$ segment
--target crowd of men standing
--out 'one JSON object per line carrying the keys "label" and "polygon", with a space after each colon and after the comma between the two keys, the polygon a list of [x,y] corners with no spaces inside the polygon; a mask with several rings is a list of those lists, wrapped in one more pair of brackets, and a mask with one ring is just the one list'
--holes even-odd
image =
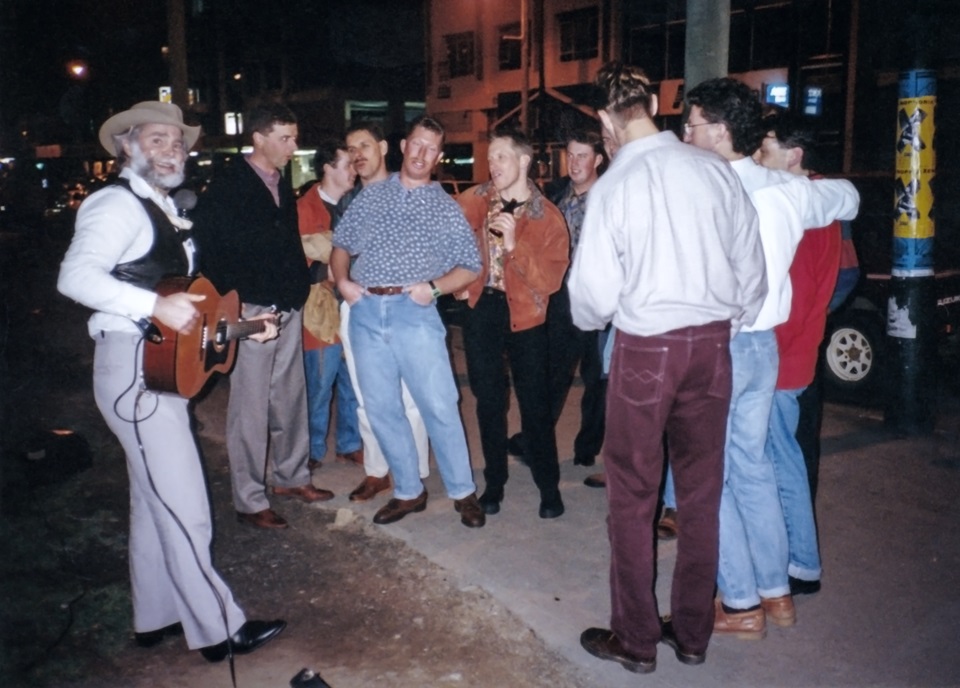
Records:
{"label": "crowd of men standing", "polygon": [[[247,621],[208,558],[212,525],[184,400],[144,388],[129,396],[144,342],[140,333],[151,316],[183,335],[198,326],[198,297],[155,293],[161,275],[205,275],[220,293],[238,292],[244,318],[264,320],[265,333],[240,342],[227,411],[227,445],[237,520],[261,529],[287,528],[269,496],[316,502],[334,497],[311,477],[326,457],[332,400],[336,398],[335,456],[363,466],[364,477],[348,498],[363,502],[393,488],[373,522],[387,525],[426,508],[430,448],[445,489],[463,526],[479,528],[500,511],[508,480],[508,452],[520,454],[539,492],[539,518],[563,516],[556,426],[577,366],[585,384],[573,463],[588,466],[602,455],[609,513],[611,628],[587,628],[580,640],[587,652],[639,673],[655,670],[657,643],[666,643],[684,664],[702,664],[712,632],[762,638],[766,619],[785,627],[796,620],[791,595],[817,592],[821,574],[808,469],[797,440],[800,395],[809,384],[840,259],[840,224],[856,215],[859,199],[849,182],[811,179],[790,144],[798,126],[787,117],[765,121],[756,93],[733,79],[713,79],[688,92],[683,140],[656,127],[657,99],[641,69],[611,62],[595,78],[598,131],[572,131],[566,144],[568,177],[546,193],[529,177],[535,151],[523,133],[504,129],[490,133],[489,180],[452,198],[432,178],[443,151],[444,127],[428,115],[414,119],[400,144],[402,163],[397,173],[386,170],[387,141],[376,124],[361,124],[317,147],[317,182],[297,199],[282,173],[297,147],[297,116],[281,103],[257,107],[245,118],[254,148],[211,181],[188,222],[179,217],[167,194],[182,182],[184,156],[199,134],[173,105],[142,103],[104,123],[100,141],[121,160],[123,182],[91,196],[78,213],[77,233],[61,268],[60,291],[97,310],[89,325],[99,359],[122,358],[125,366],[94,370],[99,407],[125,448],[131,483],[131,572],[137,642],[146,646],[179,631],[211,661],[254,650],[283,630],[284,622]],[[484,489],[476,489],[438,299],[448,293],[465,302],[463,340],[482,447]],[[661,617],[654,594],[656,521],[668,462],[679,546],[668,615]],[[189,491],[153,478],[173,436],[192,484]],[[513,385],[522,421],[518,437],[507,433],[508,378]]]}

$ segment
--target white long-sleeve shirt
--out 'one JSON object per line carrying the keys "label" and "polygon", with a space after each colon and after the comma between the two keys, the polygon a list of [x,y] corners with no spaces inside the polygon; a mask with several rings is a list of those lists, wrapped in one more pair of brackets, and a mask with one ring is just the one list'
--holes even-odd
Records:
{"label": "white long-sleeve shirt", "polygon": [[[96,311],[87,322],[91,337],[102,331],[138,332],[135,322],[152,314],[157,296],[155,292],[115,278],[111,272],[116,265],[140,258],[150,250],[154,236],[153,225],[141,202],[125,189],[117,186],[109,186],[94,193],[81,204],[77,214],[74,236],[62,262],[57,287],[62,294]],[[142,178],[126,167],[119,175],[128,180],[134,193],[157,204],[176,226],[186,229],[191,224],[178,216],[172,199],[157,192]]]}
{"label": "white long-sleeve shirt", "polygon": [[731,163],[757,211],[766,267],[768,293],[756,321],[743,327],[743,331],[762,331],[771,329],[788,320],[792,296],[792,287],[789,277],[789,270],[804,230],[823,227],[836,220],[850,220],[857,216],[859,205],[859,195],[852,184],[845,180],[811,180],[806,177],[766,168],[747,157]]}
{"label": "white long-sleeve shirt", "polygon": [[591,189],[581,235],[568,280],[573,321],[582,330],[602,329],[611,319],[617,329],[634,335],[651,336],[684,327],[731,319],[735,328],[755,320],[766,294],[764,259],[755,211],[729,164],[721,157],[680,142],[672,132],[663,132],[630,142],[620,149],[610,168]]}

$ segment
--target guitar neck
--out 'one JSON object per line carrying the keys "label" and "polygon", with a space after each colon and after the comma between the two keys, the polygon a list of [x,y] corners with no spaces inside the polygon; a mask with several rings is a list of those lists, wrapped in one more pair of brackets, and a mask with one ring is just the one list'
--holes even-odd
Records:
{"label": "guitar neck", "polygon": [[242,339],[265,331],[266,327],[266,320],[249,320],[226,324],[223,341],[231,341],[237,339]]}

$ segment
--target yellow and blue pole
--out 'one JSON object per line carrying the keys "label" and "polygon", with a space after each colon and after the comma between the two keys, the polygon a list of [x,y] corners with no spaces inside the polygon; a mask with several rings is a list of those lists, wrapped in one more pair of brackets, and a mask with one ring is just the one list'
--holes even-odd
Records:
{"label": "yellow and blue pole", "polygon": [[903,434],[915,434],[932,431],[935,421],[937,347],[935,317],[934,237],[935,232],[933,180],[936,172],[936,157],[934,145],[936,94],[936,72],[928,69],[914,69],[900,74],[896,145],[895,214],[893,233],[893,256],[887,316],[889,391],[885,420],[888,426]]}

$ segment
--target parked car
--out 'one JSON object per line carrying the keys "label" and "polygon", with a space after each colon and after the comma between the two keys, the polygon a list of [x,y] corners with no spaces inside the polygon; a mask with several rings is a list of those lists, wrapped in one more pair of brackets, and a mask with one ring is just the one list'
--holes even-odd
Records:
{"label": "parked car", "polygon": [[[853,178],[861,196],[861,212],[852,225],[861,269],[861,278],[855,291],[842,307],[828,318],[821,360],[825,391],[831,399],[855,401],[883,401],[885,389],[883,385],[889,363],[889,339],[886,333],[889,290],[891,281],[894,192],[892,177]],[[960,256],[957,239],[960,234],[960,210],[952,196],[955,176],[942,174],[937,180],[936,268],[935,273],[936,314],[935,325],[941,342],[960,330]]]}

